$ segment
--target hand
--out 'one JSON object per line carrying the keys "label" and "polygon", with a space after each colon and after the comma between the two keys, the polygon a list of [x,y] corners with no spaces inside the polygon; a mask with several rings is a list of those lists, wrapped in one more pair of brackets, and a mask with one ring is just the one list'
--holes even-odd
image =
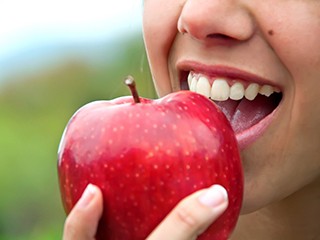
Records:
{"label": "hand", "polygon": [[179,240],[188,240],[195,239],[209,227],[226,209],[228,205],[228,198],[226,190],[221,185],[214,185],[209,188],[198,191],[187,197],[181,201],[152,233],[147,239],[150,240],[158,240],[167,239],[170,235],[170,239]]}
{"label": "hand", "polygon": [[99,188],[89,183],[82,196],[72,210],[66,219],[64,229],[63,240],[94,240],[96,233],[99,221],[101,217],[103,209],[103,201],[102,194]]}
{"label": "hand", "polygon": [[[228,199],[226,190],[222,187],[218,185],[214,185],[207,189],[200,190],[187,197],[181,201],[150,235],[147,239],[150,240],[158,240],[167,239],[170,235],[170,239],[179,240],[187,240],[195,239],[215,220],[225,211],[228,205]],[[102,193],[98,188],[90,184],[86,189],[83,195],[70,213],[66,220],[65,225],[63,239],[66,240],[94,240],[99,220],[101,216],[103,207],[102,200]]]}

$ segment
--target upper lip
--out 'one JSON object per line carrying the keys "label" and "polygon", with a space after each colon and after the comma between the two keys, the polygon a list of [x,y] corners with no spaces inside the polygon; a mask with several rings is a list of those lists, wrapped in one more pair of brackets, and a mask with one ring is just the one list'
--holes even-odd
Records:
{"label": "upper lip", "polygon": [[279,86],[274,82],[268,79],[246,71],[234,67],[223,65],[208,65],[201,63],[193,61],[182,61],[178,62],[176,66],[179,72],[179,77],[180,81],[186,81],[186,75],[191,71],[203,74],[209,77],[220,77],[232,79],[245,81],[251,83],[256,83],[262,85],[266,84],[274,86],[282,90],[281,86]]}

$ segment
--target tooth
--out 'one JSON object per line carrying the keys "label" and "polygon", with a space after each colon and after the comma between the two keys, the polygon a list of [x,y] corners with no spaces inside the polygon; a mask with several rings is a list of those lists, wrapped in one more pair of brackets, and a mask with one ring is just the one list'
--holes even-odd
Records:
{"label": "tooth", "polygon": [[207,78],[203,77],[200,77],[197,84],[196,88],[196,92],[200,94],[204,95],[204,96],[209,98],[210,96],[210,91],[211,87]]}
{"label": "tooth", "polygon": [[274,92],[279,93],[282,91],[277,87],[274,87],[273,90]]}
{"label": "tooth", "polygon": [[211,88],[211,99],[213,100],[220,101],[224,101],[228,99],[230,94],[230,88],[228,84],[225,80],[219,79],[218,79],[214,81]]}
{"label": "tooth", "polygon": [[262,95],[269,97],[273,92],[274,91],[272,86],[268,85],[263,85],[260,89],[259,93]]}
{"label": "tooth", "polygon": [[189,72],[188,76],[188,80],[187,78],[189,87],[190,88],[193,76],[194,75],[190,72]]}
{"label": "tooth", "polygon": [[189,88],[190,88],[190,91],[196,92],[197,80],[194,76],[191,81],[191,84]]}
{"label": "tooth", "polygon": [[258,95],[259,91],[259,85],[255,83],[251,83],[246,89],[245,91],[245,95],[246,99],[250,100],[254,100],[257,95]]}
{"label": "tooth", "polygon": [[233,100],[239,100],[243,98],[244,94],[244,87],[241,83],[237,82],[235,84],[234,83],[230,89],[230,98]]}

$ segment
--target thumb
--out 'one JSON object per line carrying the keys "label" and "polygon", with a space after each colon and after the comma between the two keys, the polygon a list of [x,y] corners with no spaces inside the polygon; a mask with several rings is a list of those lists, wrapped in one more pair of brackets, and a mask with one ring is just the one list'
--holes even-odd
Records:
{"label": "thumb", "polygon": [[103,206],[102,194],[99,188],[91,184],[89,184],[82,195],[82,196],[76,204],[66,219],[64,229],[63,240],[93,240],[96,234],[97,229],[100,218],[102,214]]}
{"label": "thumb", "polygon": [[214,185],[209,188],[198,191],[182,200],[163,221],[151,234],[148,239],[149,240],[167,239],[184,240],[195,239],[209,227],[227,208],[228,204],[228,199],[227,192],[221,185]]}

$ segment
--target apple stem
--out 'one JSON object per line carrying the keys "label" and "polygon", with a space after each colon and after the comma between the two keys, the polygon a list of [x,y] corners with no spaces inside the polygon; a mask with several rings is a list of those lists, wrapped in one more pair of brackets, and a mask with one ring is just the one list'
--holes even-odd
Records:
{"label": "apple stem", "polygon": [[137,89],[136,88],[136,84],[134,78],[132,76],[128,76],[125,80],[125,84],[129,87],[135,103],[140,103],[140,100]]}

